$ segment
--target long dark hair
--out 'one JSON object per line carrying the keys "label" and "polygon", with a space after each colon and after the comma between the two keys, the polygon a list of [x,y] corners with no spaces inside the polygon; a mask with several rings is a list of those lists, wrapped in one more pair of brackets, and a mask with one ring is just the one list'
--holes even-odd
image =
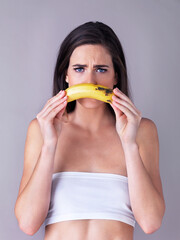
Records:
{"label": "long dark hair", "polygon": [[[66,75],[71,55],[75,48],[81,45],[88,44],[100,44],[108,50],[111,56],[115,72],[117,75],[117,83],[113,88],[117,87],[130,98],[130,93],[129,89],[127,71],[125,58],[122,46],[117,36],[111,28],[105,24],[97,21],[95,22],[90,21],[83,24],[77,27],[69,33],[62,43],[59,50],[54,72],[53,87],[53,96],[57,94],[60,90],[64,90],[68,88],[68,84],[65,80]],[[72,101],[67,104],[66,109],[66,113],[72,112],[75,109],[76,101]],[[114,110],[112,108],[109,103],[106,103],[111,112],[115,118]]]}

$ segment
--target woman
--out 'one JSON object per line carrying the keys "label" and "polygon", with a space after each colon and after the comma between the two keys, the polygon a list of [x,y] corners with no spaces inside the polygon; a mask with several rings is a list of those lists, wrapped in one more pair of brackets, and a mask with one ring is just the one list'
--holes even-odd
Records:
{"label": "woman", "polygon": [[[61,45],[55,69],[54,78],[53,96],[30,123],[28,129],[25,147],[23,174],[15,207],[15,213],[21,230],[30,235],[35,234],[43,223],[45,223],[45,240],[93,239],[110,240],[121,239],[132,240],[136,220],[145,233],[149,234],[160,228],[165,210],[165,204],[159,170],[159,149],[157,128],[152,120],[141,117],[141,113],[135,106],[129,97],[126,63],[122,47],[118,38],[111,28],[100,22],[87,22],[74,29],[65,39]],[[112,89],[115,95],[111,104],[94,99],[83,98],[67,103],[66,88],[81,83],[90,83],[103,85]]]}

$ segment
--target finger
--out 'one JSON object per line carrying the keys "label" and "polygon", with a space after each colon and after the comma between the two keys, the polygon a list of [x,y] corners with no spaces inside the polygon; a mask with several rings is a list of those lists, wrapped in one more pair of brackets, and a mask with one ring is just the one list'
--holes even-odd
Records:
{"label": "finger", "polygon": [[63,90],[60,90],[57,94],[48,100],[45,106],[50,102],[57,98],[57,97],[61,95]]}
{"label": "finger", "polygon": [[51,111],[50,112],[47,116],[47,119],[53,119],[60,111],[61,113],[61,117],[63,113],[63,111],[64,111],[67,104],[67,101],[64,102],[56,107]]}
{"label": "finger", "polygon": [[53,97],[48,100],[45,106],[47,106],[50,102],[50,104],[54,102],[61,97],[65,96],[63,95],[66,94],[64,90],[62,90]]}
{"label": "finger", "polygon": [[113,104],[110,103],[111,106],[114,110],[116,115],[116,113],[117,109],[120,113],[118,114],[121,116],[125,114],[119,109],[112,103]]}
{"label": "finger", "polygon": [[113,104],[116,105],[114,106],[123,112],[127,117],[128,119],[132,119],[133,121],[134,117],[134,113],[124,106],[114,101],[113,100]]}
{"label": "finger", "polygon": [[67,96],[66,96],[63,98],[59,99],[48,106],[46,110],[42,113],[41,117],[45,117],[55,108],[60,105],[65,104],[62,102],[67,101]]}
{"label": "finger", "polygon": [[134,108],[127,102],[115,96],[112,96],[112,99],[116,102],[124,106],[134,113],[135,115],[139,115],[138,114]]}
{"label": "finger", "polygon": [[133,107],[134,107],[135,110],[136,108],[132,101],[121,91],[117,88],[118,89],[114,88],[116,89],[113,89],[113,91],[115,94],[116,95],[127,102]]}
{"label": "finger", "polygon": [[55,102],[58,101],[63,98],[65,93],[63,92],[64,91],[60,92],[52,98],[48,100],[44,107],[43,108],[39,115],[41,116],[48,108],[50,106]]}

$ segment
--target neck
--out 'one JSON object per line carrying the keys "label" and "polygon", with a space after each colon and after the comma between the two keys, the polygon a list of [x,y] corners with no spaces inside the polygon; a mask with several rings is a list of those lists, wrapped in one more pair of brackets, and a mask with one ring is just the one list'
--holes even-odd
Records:
{"label": "neck", "polygon": [[77,101],[76,100],[76,105],[74,111],[73,111],[71,120],[74,124],[79,126],[84,130],[90,133],[96,133],[102,129],[102,128],[111,124],[111,125],[115,124],[115,121],[113,116],[108,107],[106,103],[104,103],[99,106],[95,108],[87,108],[83,106]]}

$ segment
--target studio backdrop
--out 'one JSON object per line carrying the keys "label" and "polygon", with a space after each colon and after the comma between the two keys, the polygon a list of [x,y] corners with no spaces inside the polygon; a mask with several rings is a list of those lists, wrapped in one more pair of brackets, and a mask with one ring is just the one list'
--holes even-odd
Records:
{"label": "studio backdrop", "polygon": [[137,0],[93,0],[89,1],[79,0],[75,1],[43,0],[22,1],[0,0],[0,71],[1,75],[0,86],[0,140],[1,152],[0,185],[1,192],[0,203],[0,239],[7,240],[15,239],[22,240],[30,239],[39,240],[44,238],[44,224],[35,235],[29,236],[20,230],[14,214],[14,207],[17,196],[23,169],[24,153],[24,148],[27,130],[30,121],[36,117],[52,93],[54,67],[60,44],[68,33],[77,26],[88,21],[100,21],[110,26],[118,36],[122,44],[126,58],[130,87],[134,103],[138,109],[142,112],[142,116],[154,120],[158,130],[160,147],[160,172],[166,205],[166,209],[161,228],[153,234],[148,235],[143,232],[140,227],[136,224],[134,239],[141,240],[176,240],[180,239],[179,229],[180,225],[179,215],[180,211],[180,192],[179,188],[180,152],[179,142],[180,136],[180,112],[179,108],[180,98],[179,90],[180,86],[180,0],[153,0],[149,1]]}

